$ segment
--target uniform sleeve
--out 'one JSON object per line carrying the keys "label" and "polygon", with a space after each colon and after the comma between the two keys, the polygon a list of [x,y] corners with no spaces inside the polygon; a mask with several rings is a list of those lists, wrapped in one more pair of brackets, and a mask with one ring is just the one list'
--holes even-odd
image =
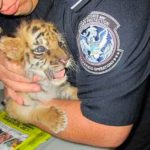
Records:
{"label": "uniform sleeve", "polygon": [[54,3],[54,1],[52,0],[47,0],[49,1],[45,0],[39,0],[37,5],[35,9],[31,15],[31,16],[32,19],[36,18],[37,20],[37,18],[45,20],[49,19],[47,18],[51,10],[51,8]]}
{"label": "uniform sleeve", "polygon": [[[86,18],[83,21],[79,26],[79,34],[77,37],[77,41],[79,49],[79,58],[77,76],[76,78],[77,82],[77,86],[79,90],[79,99],[82,101],[81,106],[81,110],[84,116],[96,122],[108,125],[113,125],[117,126],[128,125],[134,123],[138,117],[141,109],[141,106],[144,100],[144,94],[146,90],[146,81],[149,75],[150,71],[150,41],[149,39],[150,35],[149,31],[150,27],[146,21],[138,26],[138,27],[134,25],[138,23],[133,21],[133,24],[127,24],[121,27],[115,33],[113,37],[118,33],[118,37],[117,40],[120,40],[120,45],[119,49],[122,49],[122,56],[112,53],[113,57],[108,57],[102,53],[106,53],[106,47],[110,50],[113,45],[110,41],[115,39],[111,38],[112,34],[112,28],[108,31],[105,26],[101,26],[96,22],[92,25],[92,18],[96,18],[100,19],[95,15],[103,15],[103,19],[104,18],[110,19],[110,22],[113,21],[113,18],[103,13],[97,12],[99,13],[94,12]],[[99,39],[94,35],[101,34],[101,39],[105,38],[105,34],[107,36],[106,40],[106,44],[101,47],[101,52],[98,56],[95,54],[97,46],[96,43]],[[112,68],[107,67],[112,65],[119,56],[120,58]],[[106,62],[106,70],[103,70],[102,65]],[[90,33],[94,39],[94,40],[90,37]],[[120,23],[121,25],[121,20],[118,19]],[[101,66],[97,66],[100,64]]]}
{"label": "uniform sleeve", "polygon": [[147,43],[145,42],[146,45],[143,45],[142,51],[140,55],[133,58],[133,56],[130,58],[132,61],[127,60],[119,65],[113,70],[105,74],[101,75],[94,75],[87,72],[81,65],[77,75],[77,80],[79,91],[79,97],[82,101],[81,108],[83,115],[92,120],[96,122],[103,123],[109,125],[127,125],[135,122],[138,116],[141,109],[141,105],[144,98],[144,93],[146,90],[146,80],[149,75],[150,71],[150,56],[149,52],[150,48],[150,42]]}

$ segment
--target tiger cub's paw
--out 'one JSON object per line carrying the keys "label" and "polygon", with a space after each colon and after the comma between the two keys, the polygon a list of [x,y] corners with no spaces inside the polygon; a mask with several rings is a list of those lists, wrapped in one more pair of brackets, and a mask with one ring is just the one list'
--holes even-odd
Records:
{"label": "tiger cub's paw", "polygon": [[40,122],[47,127],[53,132],[55,133],[59,133],[59,132],[64,130],[67,126],[67,116],[64,111],[60,110],[60,109],[53,106],[50,107],[45,109],[44,109],[42,113],[42,109],[40,112],[38,116],[38,122]]}

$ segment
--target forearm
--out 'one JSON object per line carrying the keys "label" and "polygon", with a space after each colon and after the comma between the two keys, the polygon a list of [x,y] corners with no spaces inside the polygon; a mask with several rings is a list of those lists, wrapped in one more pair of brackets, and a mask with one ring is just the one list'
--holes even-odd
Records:
{"label": "forearm", "polygon": [[[54,101],[50,101],[48,105],[52,106],[50,105],[56,106],[60,108],[64,111],[66,112],[68,120],[68,124],[64,131],[61,132],[57,134],[53,134],[56,136],[63,139],[79,143],[91,145],[101,147],[115,147],[121,144],[127,137],[131,129],[131,126],[118,127],[112,126],[108,126],[93,122],[94,121],[89,120],[82,115],[80,108],[80,102],[78,101],[70,101],[56,100],[52,100]],[[51,133],[51,131],[47,128],[42,125],[42,123],[40,124],[36,122],[34,122],[35,125]]]}

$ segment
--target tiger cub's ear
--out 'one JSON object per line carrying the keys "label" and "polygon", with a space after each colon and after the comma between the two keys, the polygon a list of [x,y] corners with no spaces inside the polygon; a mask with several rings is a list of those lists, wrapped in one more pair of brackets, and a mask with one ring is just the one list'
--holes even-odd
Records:
{"label": "tiger cub's ear", "polygon": [[24,53],[25,48],[21,39],[17,37],[13,38],[14,37],[7,37],[5,36],[1,38],[0,41],[0,51],[2,51],[6,56],[9,60],[16,61],[21,61],[23,59]]}

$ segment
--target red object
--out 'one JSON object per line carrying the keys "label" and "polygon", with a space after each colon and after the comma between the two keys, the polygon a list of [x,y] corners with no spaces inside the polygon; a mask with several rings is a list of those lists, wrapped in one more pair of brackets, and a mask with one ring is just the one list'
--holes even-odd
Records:
{"label": "red object", "polygon": [[19,0],[4,0],[2,3],[2,8],[0,9],[0,13],[8,15],[12,15],[16,13],[19,7]]}

